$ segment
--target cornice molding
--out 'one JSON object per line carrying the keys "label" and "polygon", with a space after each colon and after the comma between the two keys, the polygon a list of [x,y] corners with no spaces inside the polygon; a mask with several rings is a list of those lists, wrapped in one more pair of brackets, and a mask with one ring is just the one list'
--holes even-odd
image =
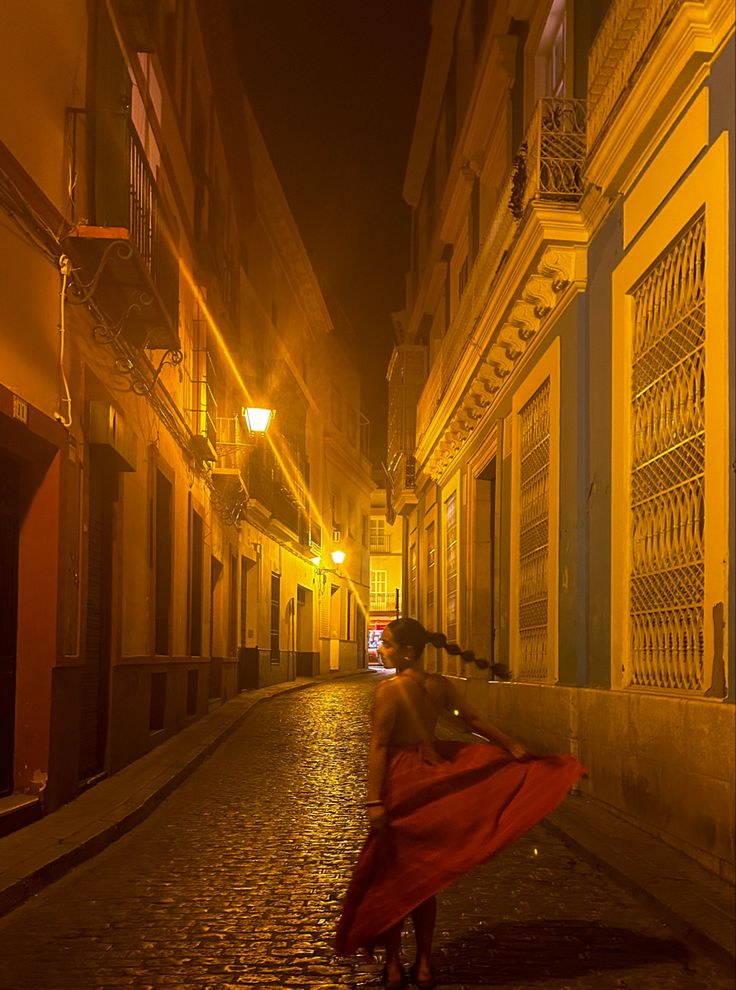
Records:
{"label": "cornice molding", "polygon": [[505,318],[493,324],[482,346],[468,350],[456,376],[458,388],[448,390],[453,396],[451,409],[446,396],[417,448],[417,467],[439,485],[452,472],[458,455],[481,425],[492,418],[501,398],[518,380],[527,355],[537,348],[572,298],[584,289],[587,282],[587,243],[552,244],[544,246],[535,265],[530,265],[506,309]]}
{"label": "cornice molding", "polygon": [[[658,137],[671,116],[682,104],[683,99],[702,83],[707,64],[734,32],[734,10],[732,0],[686,0],[680,4],[647,61],[641,68],[632,85],[624,91],[602,127],[590,152],[586,168],[586,179],[596,184],[609,196],[626,191],[637,177],[639,164]],[[632,122],[642,122],[640,127],[632,127]]]}

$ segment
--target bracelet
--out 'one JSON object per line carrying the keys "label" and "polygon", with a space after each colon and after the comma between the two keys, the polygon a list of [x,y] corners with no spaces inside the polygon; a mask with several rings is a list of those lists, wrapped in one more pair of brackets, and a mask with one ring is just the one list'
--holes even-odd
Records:
{"label": "bracelet", "polygon": [[379,799],[380,800],[370,800],[363,803],[363,807],[369,808],[367,807],[381,806],[383,803],[383,801]]}

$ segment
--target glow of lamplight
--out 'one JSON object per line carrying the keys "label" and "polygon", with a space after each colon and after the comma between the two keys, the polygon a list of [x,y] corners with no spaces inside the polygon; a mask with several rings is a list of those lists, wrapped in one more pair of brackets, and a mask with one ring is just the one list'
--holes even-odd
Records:
{"label": "glow of lamplight", "polygon": [[[212,334],[221,355],[230,369],[245,399],[245,406],[255,409],[252,399],[228,346],[198,286],[174,246],[173,241],[169,240],[171,249],[179,259],[181,271],[205,317],[208,329]],[[295,483],[291,469],[282,456],[276,445],[274,438],[270,433],[266,433],[265,438],[292,493],[298,500],[301,495],[305,497],[311,513],[322,530],[326,529],[325,521],[305,483],[303,477],[299,478],[300,484]],[[370,618],[368,609],[363,603],[356,587],[349,575],[344,576],[366,621]],[[284,346],[279,337],[279,343]]]}

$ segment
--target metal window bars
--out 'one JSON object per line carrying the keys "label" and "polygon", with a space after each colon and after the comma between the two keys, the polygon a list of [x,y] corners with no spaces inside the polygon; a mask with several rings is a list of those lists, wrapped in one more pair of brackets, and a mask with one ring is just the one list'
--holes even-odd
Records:
{"label": "metal window bars", "polygon": [[630,648],[627,667],[628,685],[665,689],[704,690],[704,685],[705,510],[705,219],[701,216],[673,243],[664,257],[653,267],[634,294],[635,312],[632,347],[629,618]]}
{"label": "metal window bars", "polygon": [[550,453],[550,379],[547,378],[519,412],[520,441],[519,510],[519,588],[518,611],[519,649],[518,672],[521,679],[544,680],[548,677],[549,633],[548,628],[549,488]]}

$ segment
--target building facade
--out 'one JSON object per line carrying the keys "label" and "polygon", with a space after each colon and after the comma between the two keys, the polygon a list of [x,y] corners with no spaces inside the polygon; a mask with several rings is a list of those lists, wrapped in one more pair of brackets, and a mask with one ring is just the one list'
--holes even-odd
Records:
{"label": "building facade", "polygon": [[409,520],[405,572],[409,612],[480,653],[510,665],[513,681],[499,684],[430,651],[428,664],[465,679],[464,690],[498,723],[536,749],[574,752],[590,771],[582,789],[730,879],[734,869],[734,689],[736,366],[734,295],[734,9],[722,0],[545,0],[451,0],[433,5],[432,35],[403,192],[414,216],[406,308],[395,317],[402,338],[390,367],[389,462],[394,510]]}
{"label": "building facade", "polygon": [[371,496],[370,534],[369,542],[370,556],[370,618],[368,638],[368,649],[370,658],[375,661],[383,630],[389,622],[404,615],[403,582],[404,557],[403,534],[405,519],[389,512],[389,500],[383,477]]}
{"label": "building facade", "polygon": [[[343,349],[247,100],[242,94],[226,3],[177,0],[164,4],[74,1],[57,8],[34,2],[7,10],[0,45],[4,90],[15,95],[0,107],[0,251],[4,302],[0,326],[0,817],[3,830],[64,803],[102,776],[131,762],[240,690],[322,671],[365,666],[364,630],[369,598],[368,523],[372,485],[358,374]],[[274,409],[271,430],[259,438],[247,428],[246,408]],[[338,544],[347,555],[340,568],[322,566]],[[341,383],[332,410],[323,402],[333,382]]]}

